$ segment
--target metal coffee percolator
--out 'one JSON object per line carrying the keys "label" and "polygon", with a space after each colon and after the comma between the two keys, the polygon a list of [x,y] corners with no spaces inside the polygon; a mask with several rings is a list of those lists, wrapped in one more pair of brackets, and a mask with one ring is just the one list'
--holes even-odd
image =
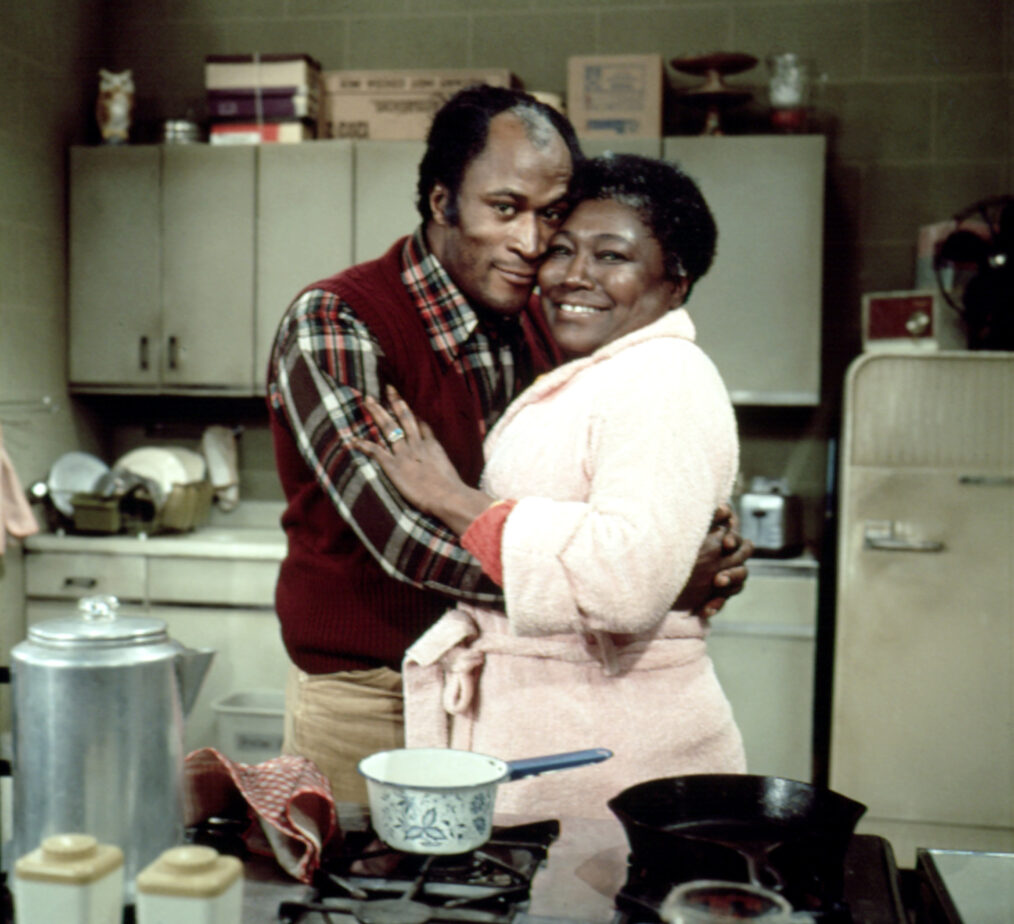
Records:
{"label": "metal coffee percolator", "polygon": [[125,903],[134,903],[134,876],[165,850],[183,842],[183,718],[195,700],[214,653],[187,648],[169,638],[164,621],[144,615],[119,615],[115,596],[82,598],[76,617],[46,621],[30,627],[27,638],[11,651],[13,747],[13,856],[23,856],[52,834],[83,833],[123,849]]}

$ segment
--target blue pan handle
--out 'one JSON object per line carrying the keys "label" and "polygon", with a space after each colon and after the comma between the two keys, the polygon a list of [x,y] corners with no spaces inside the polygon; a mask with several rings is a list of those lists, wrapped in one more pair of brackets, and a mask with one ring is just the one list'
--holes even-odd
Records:
{"label": "blue pan handle", "polygon": [[504,781],[507,782],[523,778],[600,762],[613,756],[613,752],[604,748],[597,748],[511,761],[507,762],[508,774]]}

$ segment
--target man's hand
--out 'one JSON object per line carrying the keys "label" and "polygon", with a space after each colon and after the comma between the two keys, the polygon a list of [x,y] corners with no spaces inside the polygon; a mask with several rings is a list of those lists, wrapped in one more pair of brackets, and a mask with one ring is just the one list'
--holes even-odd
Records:
{"label": "man's hand", "polygon": [[719,612],[727,599],[742,590],[748,575],[746,562],[753,553],[754,548],[751,542],[742,538],[737,532],[738,522],[730,505],[723,504],[716,510],[711,527],[699,551],[697,560],[689,579],[674,604],[674,609],[693,612],[705,618],[710,618]]}

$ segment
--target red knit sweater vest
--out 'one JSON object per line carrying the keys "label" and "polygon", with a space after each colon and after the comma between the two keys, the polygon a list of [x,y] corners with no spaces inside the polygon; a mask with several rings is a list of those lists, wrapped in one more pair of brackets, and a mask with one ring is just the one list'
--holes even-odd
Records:
{"label": "red knit sweater vest", "polygon": [[[386,666],[399,669],[405,649],[451,605],[447,598],[388,576],[342,519],[306,464],[284,419],[272,410],[270,416],[278,471],[288,504],[281,521],[288,537],[288,555],[283,561],[276,591],[276,606],[284,642],[292,662],[310,674]],[[477,485],[483,462],[479,425],[480,407],[465,378],[435,354],[419,312],[400,279],[400,259],[404,238],[378,260],[360,264],[310,287],[338,294],[370,329],[385,354],[379,363],[381,383],[392,383],[420,419],[428,421],[464,480]],[[550,342],[540,311],[527,311],[522,324],[536,374],[552,366]]]}

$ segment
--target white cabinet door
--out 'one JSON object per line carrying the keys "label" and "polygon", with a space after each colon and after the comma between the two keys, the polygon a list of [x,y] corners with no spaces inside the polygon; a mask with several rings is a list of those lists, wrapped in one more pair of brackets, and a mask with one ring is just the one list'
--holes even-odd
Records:
{"label": "white cabinet door", "polygon": [[825,145],[823,136],[672,137],[664,139],[664,157],[679,163],[698,182],[719,226],[716,262],[693,290],[687,305],[698,331],[698,342],[718,366],[735,402],[783,405],[813,405],[819,402]]}
{"label": "white cabinet door", "polygon": [[218,746],[214,705],[221,698],[237,691],[266,690],[284,691],[289,663],[280,635],[277,617],[272,610],[255,610],[153,605],[149,615],[165,620],[170,636],[188,647],[214,649],[216,653],[193,708],[185,723],[185,747],[187,752],[204,746]]}
{"label": "white cabinet door", "polygon": [[158,384],[161,334],[160,277],[160,164],[158,147],[72,147],[70,163],[69,351],[69,378],[71,385],[127,385],[152,388]]}
{"label": "white cabinet door", "polygon": [[364,141],[355,143],[355,183],[354,258],[357,263],[378,257],[385,253],[398,237],[411,233],[421,220],[415,205],[419,165],[426,146],[422,141]]}
{"label": "white cabinet door", "polygon": [[353,156],[352,142],[336,140],[294,145],[260,145],[258,152],[256,252],[256,338],[254,365],[255,387],[260,394],[265,390],[266,369],[276,328],[285,309],[303,287],[348,267],[352,262]]}
{"label": "white cabinet door", "polygon": [[212,388],[249,394],[253,391],[255,146],[220,148],[207,145],[171,145],[162,147],[163,279],[162,293],[164,346],[162,380],[165,386]]}
{"label": "white cabinet door", "polygon": [[816,571],[792,571],[754,559],[749,580],[741,594],[729,600],[713,621],[707,646],[718,677],[732,705],[735,717],[743,736],[748,772],[808,781],[812,772],[812,728],[817,584]]}

